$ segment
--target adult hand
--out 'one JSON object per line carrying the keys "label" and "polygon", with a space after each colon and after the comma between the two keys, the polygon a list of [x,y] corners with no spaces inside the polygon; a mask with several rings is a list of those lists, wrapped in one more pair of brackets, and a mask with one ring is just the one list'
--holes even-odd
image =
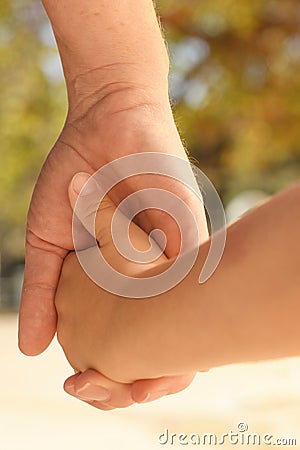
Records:
{"label": "adult hand", "polygon": [[[62,60],[68,93],[69,111],[65,126],[58,140],[45,162],[35,188],[28,215],[26,239],[26,259],[24,283],[20,308],[19,343],[20,349],[27,355],[37,355],[49,345],[56,331],[56,313],[54,305],[54,298],[63,260],[73,246],[71,230],[72,214],[68,199],[68,185],[76,172],[86,172],[91,174],[105,164],[124,155],[146,151],[164,152],[186,157],[184,150],[173,119],[168,97],[168,59],[153,6],[152,0],[128,0],[121,2],[114,0],[92,0],[88,2],[73,0],[71,9],[69,0],[42,0],[51,21]],[[167,215],[150,211],[140,216],[139,224],[147,231],[156,228],[163,228],[168,238],[166,253],[170,256],[178,251],[179,245],[178,231],[173,222]],[[126,181],[122,188],[116,191],[113,198],[116,203],[125,196],[146,186],[167,188],[165,181],[158,176],[152,176],[146,181],[141,177],[135,177]],[[194,212],[204,238],[207,233],[204,211],[191,200],[182,186],[172,186],[172,190],[189,203]],[[68,13],[68,27],[64,20]]]}
{"label": "adult hand", "polygon": [[[74,174],[83,171],[91,174],[106,163],[125,154],[144,151],[157,151],[175,154],[185,158],[185,152],[173,120],[171,109],[167,103],[147,104],[144,100],[127,110],[126,105],[133,96],[138,99],[138,92],[131,91],[127,93],[117,92],[93,105],[87,112],[74,119],[70,113],[63,131],[45,163],[37,183],[29,210],[26,243],[26,266],[20,313],[20,348],[25,354],[36,355],[46,348],[54,336],[56,329],[56,311],[54,305],[54,298],[62,264],[64,258],[73,247],[71,228],[72,213],[68,198],[68,185]],[[140,224],[147,232],[153,228],[162,228],[168,237],[168,245],[166,251],[169,257],[177,253],[179,241],[178,232],[169,216],[150,211],[140,218]],[[135,400],[143,397],[146,391],[179,390],[187,386],[186,376],[181,378],[161,380],[137,383]],[[145,186],[144,176],[126,180],[127,193],[133,192]],[[199,205],[191,204],[203,232],[206,237],[205,213],[199,209]],[[158,176],[147,179],[147,185],[166,188],[165,180]],[[188,202],[187,191],[179,184],[173,189]],[[95,373],[91,383],[95,381]]]}

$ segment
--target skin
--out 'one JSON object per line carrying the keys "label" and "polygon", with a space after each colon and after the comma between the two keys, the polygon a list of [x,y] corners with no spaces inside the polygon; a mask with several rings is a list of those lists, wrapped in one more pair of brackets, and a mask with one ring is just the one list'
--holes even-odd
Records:
{"label": "skin", "polygon": [[[211,278],[201,286],[198,282],[198,277],[209,248],[209,241],[200,246],[199,255],[194,267],[182,282],[169,291],[156,297],[141,300],[123,298],[105,291],[91,281],[79,264],[75,253],[71,253],[65,261],[56,297],[56,305],[58,312],[58,338],[71,365],[78,371],[97,369],[109,379],[130,384],[137,379],[152,379],[177,376],[206,367],[215,367],[227,364],[295,356],[300,354],[300,330],[298,324],[300,309],[300,289],[299,278],[300,248],[299,237],[300,215],[300,184],[296,184],[246,215],[228,228],[227,243],[219,266]],[[110,221],[116,206],[107,198],[98,212],[95,228],[101,250],[110,264],[129,276],[152,276],[165,270],[173,261],[163,256],[151,267],[129,262],[115,251],[110,234]],[[138,226],[131,224],[130,237],[135,247],[141,249],[147,245],[148,237]],[[76,385],[76,376],[64,386],[68,390],[72,384],[84,395],[83,385]],[[70,186],[70,201],[73,206],[77,195]],[[110,398],[102,405],[110,408]]]}
{"label": "skin", "polygon": [[[74,248],[71,233],[72,212],[68,200],[68,186],[75,173],[84,171],[90,174],[110,161],[127,154],[145,151],[172,153],[187,158],[174,121],[168,97],[168,56],[151,0],[128,0],[121,2],[114,0],[91,0],[87,3],[80,0],[44,0],[43,4],[51,22],[57,42],[65,75],[69,106],[67,118],[62,132],[44,164],[35,188],[28,214],[26,238],[26,259],[24,283],[21,302],[19,326],[19,346],[22,352],[28,355],[38,355],[49,345],[56,331],[57,321],[54,299],[62,265],[65,257]],[[179,237],[172,221],[165,215],[153,211],[139,217],[139,224],[148,232],[154,227],[162,228],[169,239],[166,255],[173,256],[178,251]],[[192,373],[188,376],[137,383],[135,399],[139,399],[149,392],[181,390],[194,378]],[[116,203],[129,194],[146,186],[166,187],[160,178],[149,177],[145,180],[136,176],[114,192],[113,197]],[[175,184],[167,187],[188,202],[193,209],[204,239],[207,235],[204,212],[193,201],[182,187]],[[109,383],[115,394],[115,406],[119,405],[118,399],[123,402],[123,385]],[[97,377],[102,381],[103,375],[88,372],[81,380],[94,384]]]}

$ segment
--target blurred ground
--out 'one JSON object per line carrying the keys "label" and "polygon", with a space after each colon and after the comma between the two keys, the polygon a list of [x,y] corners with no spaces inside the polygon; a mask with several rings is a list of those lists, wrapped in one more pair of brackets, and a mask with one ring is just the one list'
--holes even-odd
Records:
{"label": "blurred ground", "polygon": [[[219,369],[198,376],[191,387],[183,393],[146,405],[136,405],[126,410],[107,412],[96,410],[64,394],[62,386],[64,380],[71,372],[56,342],[41,356],[34,358],[27,358],[19,353],[16,345],[17,315],[0,315],[0,355],[2,364],[0,392],[0,450],[75,450],[85,448],[112,450],[120,449],[142,450],[165,448],[195,448],[195,445],[170,444],[162,445],[158,443],[158,435],[168,428],[169,432],[198,433],[214,433],[220,435],[231,430],[236,431],[238,422],[248,423],[249,428],[248,432],[267,433],[273,434],[277,438],[297,438],[297,445],[292,448],[300,448],[300,358],[259,364],[233,366]],[[221,448],[243,448],[241,444],[233,446],[228,443]]]}

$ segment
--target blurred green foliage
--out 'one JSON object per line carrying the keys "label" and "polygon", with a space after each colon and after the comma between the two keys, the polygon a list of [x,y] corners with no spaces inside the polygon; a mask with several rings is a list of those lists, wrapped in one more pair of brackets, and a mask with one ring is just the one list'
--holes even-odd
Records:
{"label": "blurred green foliage", "polygon": [[[260,188],[271,194],[300,176],[300,0],[159,0],[158,6],[166,33],[171,60],[170,88],[178,124],[190,153],[199,160],[200,166],[215,184],[225,202],[243,189]],[[0,7],[0,247],[10,253],[14,256],[22,255],[24,223],[31,193],[42,162],[62,127],[66,110],[66,96],[58,62],[56,47],[47,20],[39,3],[35,0],[1,0]]]}
{"label": "blurred green foliage", "polygon": [[226,201],[243,189],[259,188],[272,193],[300,177],[300,0],[163,0],[161,9],[166,35],[169,42],[173,69],[173,92],[176,116],[189,150],[200,162],[200,166],[210,177]]}
{"label": "blurred green foliage", "polygon": [[52,58],[57,58],[57,52],[50,34],[48,23],[39,2],[26,0],[0,0],[0,62],[1,66],[0,75],[0,248],[5,254],[10,253],[14,258],[23,255],[23,243],[26,213],[34,183],[37,177],[45,156],[50,149],[63,123],[66,107],[66,97],[62,80],[57,81],[47,73],[47,65]]}

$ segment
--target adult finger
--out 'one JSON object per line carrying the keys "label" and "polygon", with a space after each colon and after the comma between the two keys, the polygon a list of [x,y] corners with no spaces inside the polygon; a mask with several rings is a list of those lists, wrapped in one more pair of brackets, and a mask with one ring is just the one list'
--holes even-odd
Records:
{"label": "adult finger", "polygon": [[26,250],[26,260],[19,318],[19,348],[24,354],[32,356],[40,353],[45,350],[50,343],[56,331],[56,326],[57,318],[54,303],[54,299],[63,260],[67,253],[66,250],[45,242],[36,237],[31,231],[27,231]]}
{"label": "adult finger", "polygon": [[89,403],[93,406],[104,410],[127,407],[133,404],[134,402],[131,395],[131,384],[121,383],[116,382],[106,377],[100,373],[92,369],[89,369],[82,373],[78,373],[68,378],[64,384],[64,388],[67,393],[79,399]]}
{"label": "adult finger", "polygon": [[193,380],[195,376],[195,373],[189,373],[178,376],[167,376],[155,379],[148,379],[138,380],[133,383],[132,388],[132,397],[135,402],[140,403],[150,402],[151,401],[156,400],[166,395],[173,394],[179,392],[183,390],[190,385]]}

